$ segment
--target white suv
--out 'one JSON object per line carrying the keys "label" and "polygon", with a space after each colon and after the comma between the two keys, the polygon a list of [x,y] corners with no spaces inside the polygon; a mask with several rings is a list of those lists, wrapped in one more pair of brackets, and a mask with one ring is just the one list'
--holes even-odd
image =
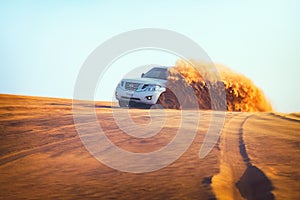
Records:
{"label": "white suv", "polygon": [[166,86],[168,75],[168,67],[164,66],[155,67],[150,70],[146,73],[141,75],[141,78],[129,79],[122,79],[118,85],[116,89],[115,94],[116,98],[119,102],[120,107],[123,107],[141,105],[147,106],[149,107],[158,103],[160,95],[166,92]]}

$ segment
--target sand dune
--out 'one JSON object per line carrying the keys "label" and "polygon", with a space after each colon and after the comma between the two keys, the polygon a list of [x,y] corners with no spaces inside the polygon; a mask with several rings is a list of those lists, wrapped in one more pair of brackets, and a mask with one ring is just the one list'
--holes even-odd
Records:
{"label": "sand dune", "polygon": [[[17,96],[11,95],[0,95],[0,199],[148,199],[269,199],[299,199],[300,177],[300,113],[289,114],[275,113],[243,113],[227,112],[225,123],[219,142],[205,158],[199,159],[199,150],[209,127],[209,123],[211,118],[210,111],[200,111],[200,120],[197,135],[188,150],[176,161],[163,169],[153,172],[137,174],[121,172],[110,168],[96,160],[84,147],[76,131],[73,120],[71,100],[61,99]],[[158,134],[149,138],[138,139],[123,133],[114,122],[110,103],[98,102],[95,106],[100,125],[107,131],[107,136],[110,140],[121,148],[134,152],[149,152],[157,150],[172,140],[179,125],[180,110],[165,110],[167,118],[164,128]],[[150,123],[149,110],[130,109],[129,113],[135,123],[142,124]],[[160,116],[160,110],[151,110],[152,114]],[[122,113],[129,110],[115,108]],[[92,128],[92,124],[88,120],[84,122]],[[190,111],[193,118],[195,111]],[[82,110],[86,109],[82,104]],[[187,133],[190,127],[186,127]]]}

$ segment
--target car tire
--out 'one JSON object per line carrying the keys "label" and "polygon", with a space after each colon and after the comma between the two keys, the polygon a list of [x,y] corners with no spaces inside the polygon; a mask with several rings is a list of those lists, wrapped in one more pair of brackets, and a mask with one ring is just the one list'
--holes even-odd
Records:
{"label": "car tire", "polygon": [[162,93],[159,98],[157,102],[157,104],[161,105],[163,108],[170,109],[180,109],[180,105],[177,98],[174,94],[174,93],[169,90],[166,90],[168,91]]}
{"label": "car tire", "polygon": [[127,101],[125,101],[119,100],[119,106],[122,107],[128,107],[129,106],[129,102]]}

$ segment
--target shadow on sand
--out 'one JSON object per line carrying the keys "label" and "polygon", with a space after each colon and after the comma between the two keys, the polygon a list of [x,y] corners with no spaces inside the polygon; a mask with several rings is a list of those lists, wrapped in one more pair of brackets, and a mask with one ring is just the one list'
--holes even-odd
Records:
{"label": "shadow on sand", "polygon": [[248,165],[247,168],[244,173],[240,179],[236,184],[236,186],[243,197],[249,200],[273,200],[274,196],[271,191],[274,189],[271,182],[267,177],[260,169],[255,166],[251,165]]}

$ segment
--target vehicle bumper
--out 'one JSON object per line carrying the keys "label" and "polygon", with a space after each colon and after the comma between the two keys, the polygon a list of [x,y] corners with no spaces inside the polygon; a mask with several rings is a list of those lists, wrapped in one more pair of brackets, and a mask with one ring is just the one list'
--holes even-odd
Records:
{"label": "vehicle bumper", "polygon": [[163,91],[162,90],[154,91],[139,92],[135,91],[126,90],[120,87],[117,87],[115,94],[117,100],[122,101],[130,101],[152,105],[156,104],[160,95]]}

